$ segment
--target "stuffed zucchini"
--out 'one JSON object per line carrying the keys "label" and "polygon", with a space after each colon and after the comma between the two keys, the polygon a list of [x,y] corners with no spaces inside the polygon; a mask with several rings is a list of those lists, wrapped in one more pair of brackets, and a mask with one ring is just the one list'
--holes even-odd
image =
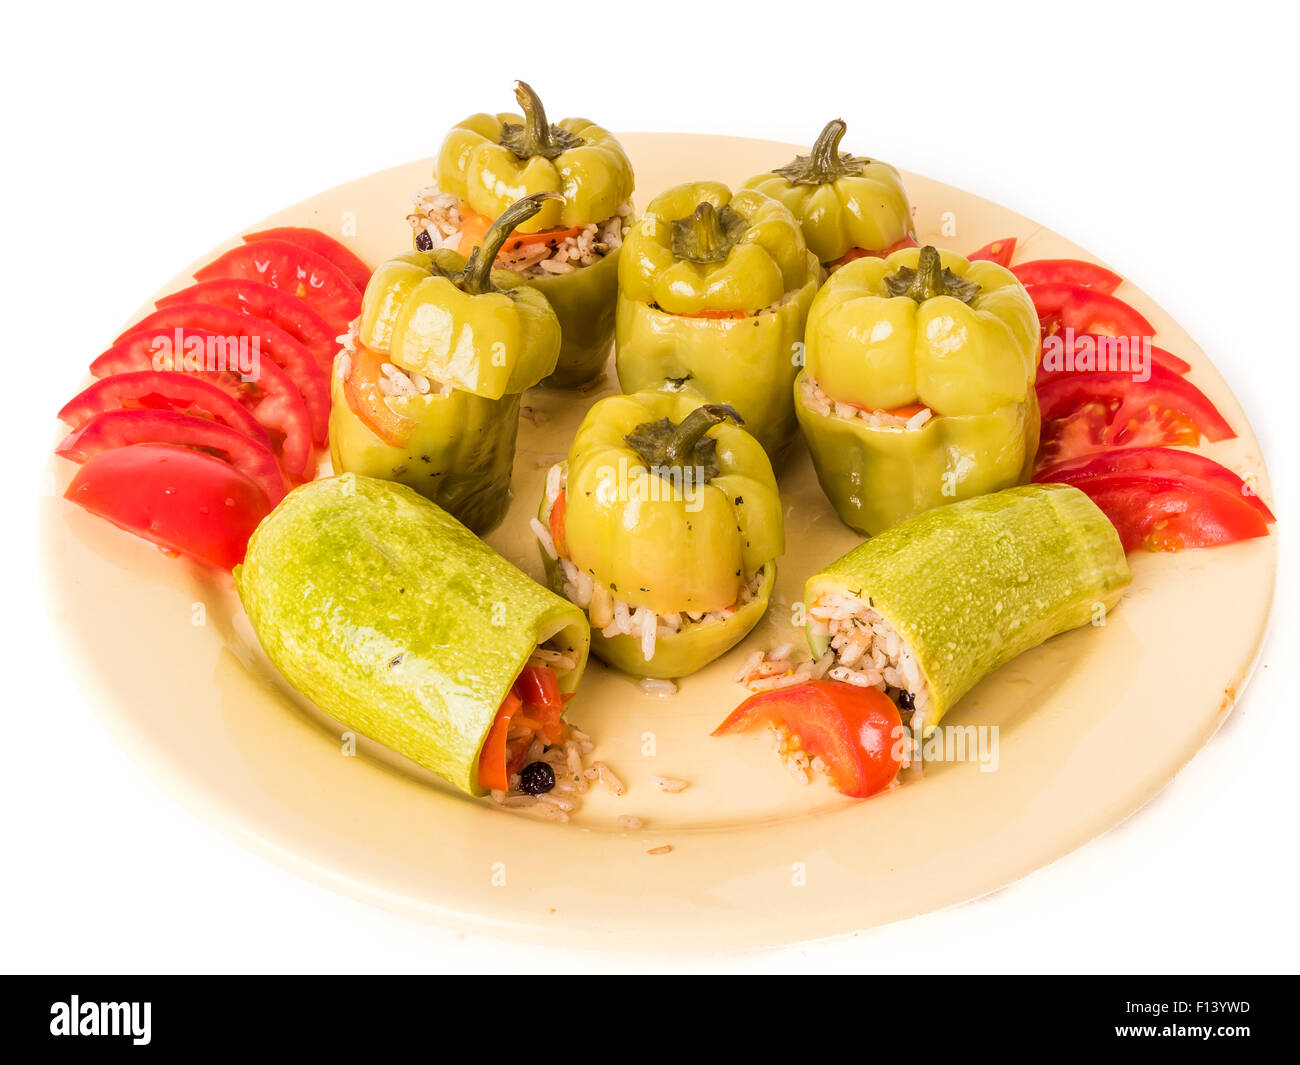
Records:
{"label": "stuffed zucchini", "polygon": [[545,383],[561,387],[581,386],[602,372],[613,336],[619,250],[632,217],[633,170],[623,148],[611,133],[585,119],[568,118],[551,125],[536,93],[525,83],[517,82],[515,93],[523,114],[475,114],[449,131],[438,154],[436,185],[421,190],[409,217],[417,250],[452,249],[467,257],[512,200],[539,191],[555,191],[560,197],[528,222],[519,224],[495,256],[498,267],[517,272],[550,302],[561,324],[563,341],[557,364]]}
{"label": "stuffed zucchini", "polygon": [[292,686],[341,723],[384,744],[472,795],[507,790],[537,744],[563,746],[569,734],[561,716],[585,669],[590,635],[583,612],[530,579],[434,504],[403,485],[347,474],[299,486],[263,521],[251,539],[244,563],[234,571],[238,594],[267,655]]}
{"label": "stuffed zucchini", "polygon": [[729,650],[751,631],[765,612],[775,582],[775,559],[784,552],[782,509],[770,463],[758,442],[736,424],[735,411],[677,395],[652,392],[605,398],[592,407],[577,432],[566,462],[551,468],[536,527],[551,588],[584,609],[593,627],[593,652],[606,663],[635,676],[670,679],[691,674]]}

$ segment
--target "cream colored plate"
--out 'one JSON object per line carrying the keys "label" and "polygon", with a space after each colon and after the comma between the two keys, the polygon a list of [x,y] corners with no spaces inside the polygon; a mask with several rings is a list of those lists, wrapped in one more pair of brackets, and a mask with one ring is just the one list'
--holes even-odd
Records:
{"label": "cream colored plate", "polygon": [[[804,787],[790,777],[759,735],[713,739],[708,733],[746,693],[730,679],[752,650],[799,636],[787,621],[806,577],[859,541],[834,518],[801,448],[781,479],[789,544],[768,618],[745,643],[666,699],[642,693],[636,682],[592,663],[569,715],[598,739],[598,753],[629,785],[623,798],[595,790],[575,824],[555,826],[460,796],[398,757],[363,740],[356,757],[345,756],[339,728],[290,691],[258,650],[228,579],[216,580],[56,498],[44,510],[45,571],[54,615],[89,698],[123,740],[202,813],[277,861],[343,891],[404,913],[492,933],[601,947],[681,950],[762,946],[847,933],[981,895],[1053,860],[1118,822],[1158,791],[1218,728],[1253,666],[1269,613],[1276,559],[1276,537],[1209,551],[1133,558],[1134,584],[1106,627],[1069,633],[1011,663],[972,692],[947,718],[948,723],[1000,726],[999,767],[984,773],[976,762],[931,765],[924,779],[865,802],[848,802],[822,782]],[[422,160],[317,195],[258,224],[312,225],[333,233],[356,231],[351,246],[373,264],[410,247],[405,215],[412,192],[430,179],[431,163]],[[906,176],[921,240],[965,252],[1004,235],[1019,237],[1018,259],[1088,255],[1072,243],[997,205],[922,177]],[[671,184],[699,177],[738,182],[791,158],[793,146],[720,137],[632,133],[623,138],[637,167],[640,205]],[[542,490],[544,458],[563,452],[588,405],[616,388],[612,371],[605,390],[584,396],[537,389],[525,401],[551,416],[544,428],[522,423],[511,510],[489,542],[535,577],[542,571],[527,523]],[[1132,285],[1118,290],[1157,325],[1159,343],[1193,362],[1192,377],[1242,435],[1205,451],[1268,489],[1260,450],[1241,409],[1210,362],[1172,319]],[[660,794],[647,781],[656,772],[691,781],[682,794]],[[642,818],[644,831],[618,831],[620,813]],[[71,466],[56,459],[61,487]]]}

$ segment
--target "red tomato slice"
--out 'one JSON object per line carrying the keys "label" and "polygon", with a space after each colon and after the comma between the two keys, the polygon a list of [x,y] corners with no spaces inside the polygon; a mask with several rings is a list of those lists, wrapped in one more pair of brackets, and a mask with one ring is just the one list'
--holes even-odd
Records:
{"label": "red tomato slice", "polygon": [[271,505],[278,503],[285,493],[284,477],[276,458],[269,449],[240,432],[220,423],[171,410],[119,409],[99,414],[67,437],[56,450],[59,455],[82,463],[103,452],[140,443],[159,443],[183,445],[214,453],[245,475],[259,487]]}
{"label": "red tomato slice", "polygon": [[341,242],[314,228],[300,227],[279,227],[246,235],[242,238],[246,245],[271,240],[282,240],[302,247],[329,261],[345,274],[358,291],[364,293],[371,276],[371,270],[361,259]]}
{"label": "red tomato slice", "polygon": [[1076,334],[1097,334],[1118,337],[1153,337],[1156,329],[1137,311],[1124,301],[1112,295],[1081,288],[1066,301],[1060,312],[1061,329],[1070,329]]}
{"label": "red tomato slice", "polygon": [[350,367],[343,384],[345,397],[350,409],[382,440],[394,447],[403,447],[415,424],[412,420],[396,413],[389,405],[379,386],[384,356],[358,344],[350,357]]}
{"label": "red tomato slice", "polygon": [[[245,407],[265,431],[286,474],[295,481],[305,481],[314,475],[312,437],[309,416],[301,393],[285,371],[269,359],[262,361],[257,381],[244,381],[237,372],[177,368],[161,354],[155,366],[155,345],[159,334],[138,333],[105,351],[89,367],[98,379],[126,373],[158,370],[187,377],[214,385]],[[181,329],[179,337],[174,332],[165,334],[172,347],[183,348],[192,337],[202,344],[218,336],[206,330]]]}
{"label": "red tomato slice", "polygon": [[837,789],[846,795],[860,799],[877,793],[893,782],[900,768],[901,717],[895,705],[886,695],[874,688],[863,688],[837,681],[816,681],[762,692],[747,698],[712,734],[716,736],[744,730],[759,724],[780,724],[799,737],[804,751],[822,758]]}
{"label": "red tomato slice", "polygon": [[1064,284],[1088,288],[1104,294],[1111,294],[1124,280],[1117,274],[1097,264],[1073,259],[1044,259],[1025,262],[1010,268],[1024,286],[1053,285]]}
{"label": "red tomato slice", "polygon": [[58,413],[59,420],[78,430],[98,414],[117,409],[162,409],[185,412],[217,421],[264,445],[268,443],[266,433],[245,407],[214,385],[185,375],[164,371],[145,371],[117,375],[99,380],[70,400]]}
{"label": "red tomato slice", "polygon": [[96,454],[78,469],[64,497],[120,527],[172,551],[180,552],[227,571],[243,560],[249,537],[270,508],[267,498],[248,477],[220,459],[184,446],[143,442]]}
{"label": "red tomato slice", "polygon": [[340,268],[322,256],[299,245],[283,239],[266,239],[232,249],[197,272],[194,277],[200,281],[228,278],[256,281],[284,291],[306,302],[328,322],[335,336],[342,335],[361,310],[361,291]]}
{"label": "red tomato slice", "polygon": [[1094,477],[1112,474],[1137,474],[1141,473],[1174,474],[1198,480],[1221,490],[1242,497],[1270,524],[1276,520],[1272,512],[1250,485],[1234,472],[1200,453],[1165,447],[1130,447],[1096,452],[1037,471],[1033,479],[1041,483],[1059,483],[1076,484]]}
{"label": "red tomato slice", "polygon": [[558,555],[562,558],[568,558],[568,553],[565,522],[567,510],[567,492],[562,490],[557,497],[552,507],[549,519],[549,524],[552,541]]}
{"label": "red tomato slice", "polygon": [[1197,477],[1173,472],[1153,473],[1121,473],[1097,475],[1076,482],[1075,486],[1088,495],[1115,525],[1125,550],[1174,551],[1215,546],[1268,535],[1266,519],[1240,492],[1225,491]]}
{"label": "red tomato slice", "polygon": [[494,720],[479,756],[479,784],[491,790],[505,791],[509,789],[508,752],[508,735],[512,718],[522,708],[522,701],[513,688],[507,695]]}
{"label": "red tomato slice", "polygon": [[708,309],[688,314],[684,314],[680,316],[715,320],[740,320],[747,317],[747,311],[736,309]]}
{"label": "red tomato slice", "polygon": [[[1186,361],[1162,348],[1155,345],[1150,345],[1151,364],[1162,366],[1176,374],[1183,375],[1190,371],[1191,367]],[[1086,342],[1091,344],[1095,363],[1096,355],[1105,343],[1116,339],[1093,334],[1070,335],[1073,339],[1073,350],[1068,365],[1074,365],[1074,356],[1081,353]],[[1044,338],[1036,375],[1036,384],[1040,385],[1050,378],[1076,372],[1090,373],[1096,370],[1061,369],[1048,370],[1044,364],[1049,340]],[[1056,334],[1063,345],[1067,334]]]}
{"label": "red tomato slice", "polygon": [[269,322],[283,330],[306,347],[324,374],[329,375],[339,344],[327,322],[304,302],[270,286],[250,281],[231,279],[220,279],[196,284],[158,300],[156,306],[162,308],[183,304],[207,304],[225,308]]}
{"label": "red tomato slice", "polygon": [[989,243],[967,256],[968,261],[977,261],[982,260],[994,262],[1009,268],[1016,248],[1017,237],[999,239]]}
{"label": "red tomato slice", "polygon": [[155,311],[131,327],[118,338],[118,342],[139,333],[167,336],[174,329],[202,329],[223,337],[257,339],[260,355],[280,366],[290,376],[301,393],[310,417],[314,442],[323,448],[328,442],[328,427],[330,400],[328,372],[322,370],[305,347],[286,332],[273,324],[224,307],[195,303],[168,306]]}

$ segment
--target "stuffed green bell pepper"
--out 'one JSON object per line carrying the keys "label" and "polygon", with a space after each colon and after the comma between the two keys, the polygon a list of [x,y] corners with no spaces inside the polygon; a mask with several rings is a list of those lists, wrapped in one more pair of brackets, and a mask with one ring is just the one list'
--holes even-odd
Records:
{"label": "stuffed green bell pepper", "polygon": [[491,269],[495,251],[519,221],[531,217],[556,195],[545,191],[522,199],[507,209],[468,261],[452,250],[410,253],[379,266],[367,287],[359,319],[333,369],[330,444],[335,472],[357,473],[404,482],[442,506],[478,533],[498,523],[508,505],[521,393],[553,371],[560,346],[560,326],[547,300],[511,272]]}
{"label": "stuffed green bell pepper", "polygon": [[815,301],[807,322],[806,365],[795,386],[796,411],[822,487],[844,523],[870,536],[930,508],[1028,481],[1037,448],[1039,421],[1034,382],[1040,328],[1033,304],[1016,278],[1002,266],[928,248],[899,250],[884,259],[860,258],[832,274]]}
{"label": "stuffed green bell pepper", "polygon": [[603,371],[613,335],[619,249],[632,216],[633,170],[625,151],[614,135],[587,120],[570,118],[551,124],[535,91],[520,81],[515,90],[522,114],[475,114],[451,129],[438,152],[436,186],[421,190],[409,220],[414,229],[417,250],[454,249],[467,256],[480,243],[491,224],[516,198],[548,190],[560,195],[533,218],[517,226],[497,255],[496,266],[520,273],[531,287],[545,295],[560,320],[563,340],[557,364],[546,383],[564,388],[584,384]]}
{"label": "stuffed green bell pepper", "polygon": [[401,484],[346,473],[304,485],[292,491],[256,530],[235,576],[238,594],[266,653],[291,685],[343,725],[382,743],[472,795],[516,789],[516,774],[531,775],[526,761],[547,744],[563,744],[568,734],[562,714],[585,669],[590,633],[582,611],[530,579],[436,505]]}
{"label": "stuffed green bell pepper", "polygon": [[552,589],[584,608],[593,627],[593,652],[607,663],[636,677],[675,678],[695,672],[730,649],[750,632],[765,612],[775,582],[775,559],[784,552],[782,508],[770,462],[760,445],[738,425],[734,410],[679,395],[649,392],[605,398],[591,408],[576,434],[566,462],[552,468],[535,528],[542,543],[543,560]]}
{"label": "stuffed green bell pepper", "polygon": [[799,221],[808,247],[829,270],[864,255],[883,256],[901,247],[915,246],[912,210],[898,170],[886,163],[838,151],[847,125],[839,118],[828,122],[808,155],[801,155],[785,165],[750,179],[743,187],[755,189],[781,201]]}
{"label": "stuffed green bell pepper", "polygon": [[732,194],[722,183],[702,182],[679,185],[653,200],[627,237],[620,262],[616,346],[617,373],[624,392],[652,389],[678,391],[701,402],[732,405],[776,464],[797,431],[790,390],[802,360],[804,324],[822,275],[819,262],[806,247],[797,221],[781,203],[753,189]]}

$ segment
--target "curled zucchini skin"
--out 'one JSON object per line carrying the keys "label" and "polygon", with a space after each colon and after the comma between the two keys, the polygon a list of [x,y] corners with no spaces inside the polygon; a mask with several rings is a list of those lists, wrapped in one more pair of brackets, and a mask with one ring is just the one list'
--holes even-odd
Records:
{"label": "curled zucchini skin", "polygon": [[[807,580],[804,602],[809,606],[829,592],[865,599],[892,624],[913,652],[930,687],[933,707],[925,723],[927,731],[974,685],[1003,664],[1059,633],[1090,623],[1116,605],[1131,576],[1118,535],[1104,514],[1079,490],[1060,484],[1038,484],[1018,487],[929,510],[870,539]],[[828,637],[809,635],[813,655],[821,656],[829,644]]]}
{"label": "curled zucchini skin", "polygon": [[478,780],[478,756],[500,705],[537,646],[547,641],[576,660],[576,668],[559,679],[561,691],[575,691],[587,661],[590,631],[582,611],[529,578],[436,505],[404,485],[349,473],[298,487],[263,521],[250,541],[245,561],[234,573],[238,592],[265,652],[291,685],[341,724],[377,740],[472,795],[485,794]]}

